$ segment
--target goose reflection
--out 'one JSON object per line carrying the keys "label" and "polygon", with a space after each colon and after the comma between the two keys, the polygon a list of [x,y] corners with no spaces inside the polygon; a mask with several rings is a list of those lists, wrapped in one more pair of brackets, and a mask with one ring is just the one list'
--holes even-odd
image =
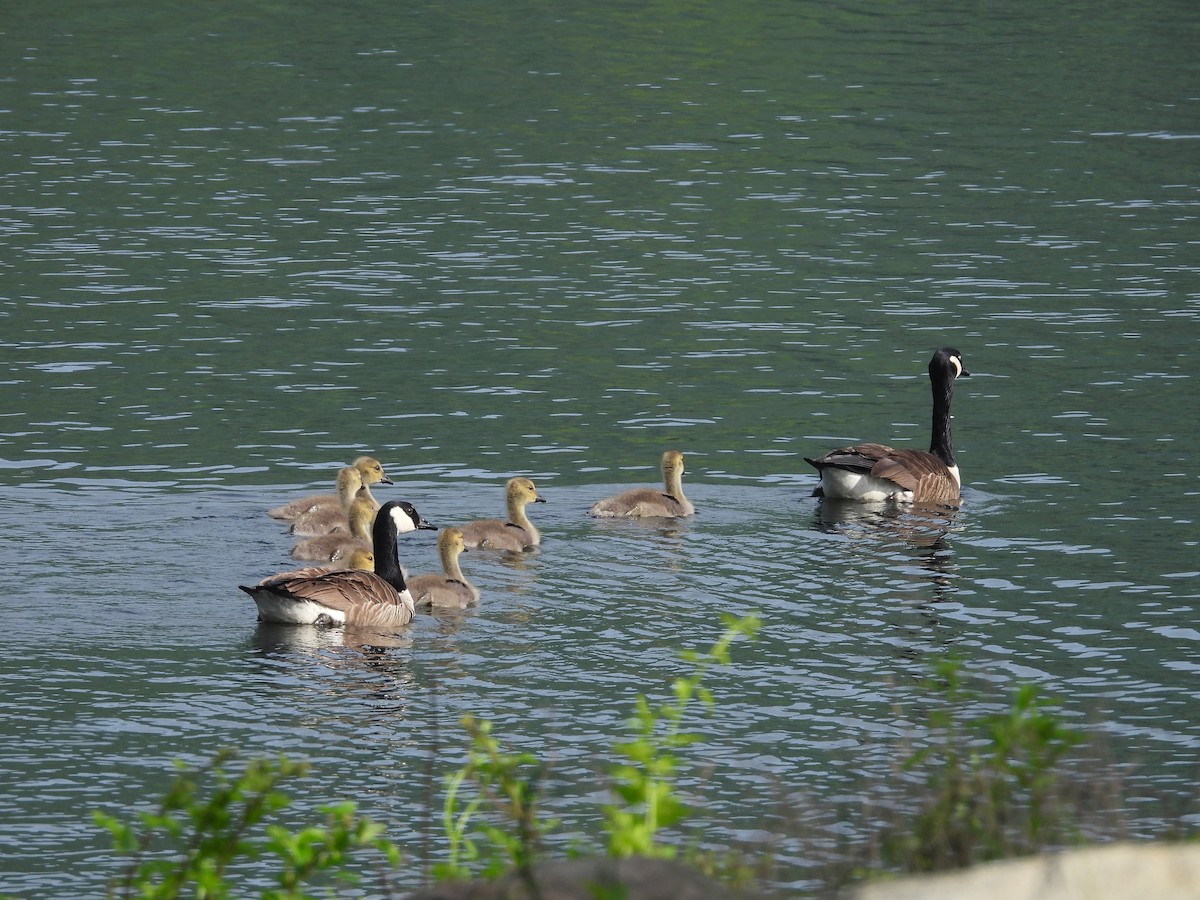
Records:
{"label": "goose reflection", "polygon": [[657,517],[609,517],[592,519],[591,527],[609,534],[626,534],[639,533],[650,534],[662,539],[664,544],[677,544],[684,534],[694,527],[690,519],[678,517],[671,518]]}
{"label": "goose reflection", "polygon": [[380,650],[406,649],[413,647],[413,638],[407,634],[359,629],[347,629],[309,625],[286,625],[259,621],[249,644],[263,656],[284,657],[300,655],[317,655],[329,650],[346,649],[361,652]]}
{"label": "goose reflection", "polygon": [[418,616],[432,620],[437,624],[436,632],[445,636],[457,634],[462,628],[466,624],[477,615],[477,608],[473,607],[455,608],[424,606],[418,610]]}
{"label": "goose reflection", "polygon": [[899,505],[885,502],[867,503],[824,498],[818,501],[814,525],[818,531],[847,539],[856,547],[869,547],[876,552],[885,552],[891,549],[900,550],[900,559],[886,561],[893,573],[904,575],[915,562],[932,588],[931,603],[950,601],[956,589],[954,575],[954,552],[949,537],[958,530],[959,509],[939,504]]}
{"label": "goose reflection", "polygon": [[[382,728],[387,735],[395,732],[397,724],[410,718],[422,695],[412,659],[413,640],[405,634],[259,623],[248,642],[262,670],[263,692],[283,697],[295,716],[297,731],[319,736],[321,741],[343,733],[364,733],[373,728]],[[281,735],[280,740],[291,741],[297,737]],[[390,739],[381,734],[384,744]]]}
{"label": "goose reflection", "polygon": [[913,547],[929,547],[943,543],[946,536],[954,530],[959,509],[941,504],[921,504],[901,505],[885,502],[872,503],[824,498],[818,502],[816,526],[820,531],[853,537],[872,538],[891,536]]}

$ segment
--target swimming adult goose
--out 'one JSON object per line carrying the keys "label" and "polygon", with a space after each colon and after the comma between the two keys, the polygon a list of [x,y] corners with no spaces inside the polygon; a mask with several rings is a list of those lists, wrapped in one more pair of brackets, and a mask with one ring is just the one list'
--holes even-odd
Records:
{"label": "swimming adult goose", "polygon": [[396,539],[399,534],[422,528],[435,529],[406,501],[391,501],[382,507],[375,520],[372,532],[375,567],[373,571],[350,570],[330,571],[314,575],[284,575],[266,579],[255,586],[238,586],[256,602],[260,621],[288,624],[389,628],[400,627],[411,621],[414,613],[413,599],[407,588],[397,553]]}
{"label": "swimming adult goose", "polygon": [[683,495],[682,476],[685,470],[683,453],[675,450],[668,450],[662,455],[661,466],[665,490],[661,491],[654,488],[636,488],[597,502],[589,510],[590,515],[598,517],[686,517],[695,513],[694,505]]}
{"label": "swimming adult goose", "polygon": [[[339,473],[338,494],[316,494],[294,500],[269,510],[268,516],[286,521],[293,521],[302,515],[321,506],[330,506],[337,508],[341,503],[341,482],[343,468]],[[386,475],[379,461],[373,457],[360,456],[349,467],[356,470],[360,478],[360,484],[356,486],[355,491],[362,485],[369,485],[377,483],[393,484]]]}
{"label": "swimming adult goose", "polygon": [[295,559],[328,562],[336,562],[343,559],[356,550],[370,550],[372,546],[372,524],[376,514],[375,504],[371,498],[360,495],[355,498],[346,514],[347,529],[303,538],[296,542],[289,554]]}
{"label": "swimming adult goose", "polygon": [[531,479],[524,477],[510,478],[506,485],[507,521],[496,519],[476,520],[460,527],[466,548],[522,551],[539,545],[541,536],[539,531],[526,516],[525,507],[532,502],[542,503],[546,501],[539,494]]}
{"label": "swimming adult goose", "polygon": [[462,609],[479,603],[480,591],[465,578],[461,570],[459,559],[460,553],[467,551],[461,529],[450,527],[440,532],[438,541],[439,557],[444,572],[419,575],[408,579],[408,588],[417,607],[429,606],[435,609]]}
{"label": "swimming adult goose", "polygon": [[865,501],[876,501],[952,503],[959,500],[961,491],[960,473],[955,458],[951,434],[951,407],[954,383],[957,377],[970,375],[963,364],[962,355],[956,348],[944,347],[936,351],[928,366],[933,396],[932,436],[929,451],[897,449],[879,443],[863,443],[834,450],[816,459],[805,459],[820,472],[821,482],[813,494],[832,498]]}

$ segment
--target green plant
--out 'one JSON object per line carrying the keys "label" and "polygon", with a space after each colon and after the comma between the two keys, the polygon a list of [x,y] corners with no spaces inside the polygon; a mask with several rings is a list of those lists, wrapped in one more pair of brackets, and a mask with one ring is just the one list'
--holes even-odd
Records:
{"label": "green plant", "polygon": [[[447,776],[441,823],[447,839],[447,860],[432,866],[436,879],[469,878],[478,869],[485,875],[494,875],[511,866],[531,881],[531,867],[553,822],[543,819],[538,812],[538,796],[544,768],[532,754],[504,752],[491,733],[491,724],[467,715],[460,720],[472,743],[465,764]],[[635,715],[630,721],[636,738],[616,744],[616,751],[628,761],[612,767],[613,792],[621,802],[604,806],[608,852],[613,856],[674,856],[674,848],[657,843],[658,831],[679,821],[687,811],[672,785],[679,760],[675,752],[696,740],[682,728],[685,713],[694,699],[711,708],[714,699],[701,682],[710,666],[729,664],[729,648],[738,636],[753,637],[760,624],[754,615],[738,619],[725,616],[725,632],[712,648],[705,653],[685,652],[680,656],[694,667],[690,675],[674,680],[671,701],[653,707],[643,694],[637,697]],[[498,814],[512,831],[480,817],[481,808]],[[479,818],[478,831],[488,840],[482,848],[472,837],[472,824]],[[464,785],[470,780],[477,786],[472,797],[465,799]]]}
{"label": "green plant", "polygon": [[443,829],[447,839],[447,858],[445,862],[435,863],[432,867],[433,876],[439,880],[467,879],[473,874],[468,864],[479,858],[478,846],[469,838],[468,827],[484,798],[479,793],[460,807],[460,790],[470,774],[469,767],[465,765],[445,777],[446,795],[443,805],[442,816]]}
{"label": "green plant", "polygon": [[[251,760],[237,776],[230,776],[225,767],[234,757],[233,751],[223,750],[204,768],[190,770],[180,764],[175,778],[156,811],[140,813],[136,827],[104,812],[94,812],[94,820],[111,834],[115,850],[130,857],[128,867],[108,886],[108,897],[165,900],[187,895],[204,900],[215,900],[233,895],[227,869],[238,858],[258,859],[266,850],[278,857],[282,865],[277,877],[279,888],[263,891],[263,900],[305,900],[304,883],[325,871],[343,882],[354,877],[338,869],[352,851],[369,848],[381,852],[390,865],[397,865],[400,855],[396,847],[382,837],[382,827],[355,814],[353,803],[341,803],[322,809],[327,818],[325,826],[311,826],[293,834],[279,825],[265,825],[265,837],[253,831],[267,817],[288,806],[288,799],[278,788],[282,782],[305,775],[308,766],[284,758]],[[200,790],[206,781],[216,782],[205,797]]]}
{"label": "green plant", "polygon": [[[544,767],[531,753],[506,753],[491,733],[491,724],[468,715],[460,720],[471,741],[467,762],[446,778],[446,792],[442,820],[448,843],[448,859],[432,867],[435,877],[442,879],[471,877],[471,863],[480,861],[483,875],[495,875],[512,865],[524,877],[531,877],[531,867],[539,851],[543,835],[553,827],[553,822],[540,818],[538,811],[538,798]],[[485,856],[468,834],[470,824],[485,801],[489,810],[494,811],[515,828],[515,834],[496,824],[480,819],[479,829],[487,839],[490,852]],[[468,778],[476,784],[475,796],[463,803],[460,796],[463,784]]]}
{"label": "green plant", "polygon": [[323,872],[332,872],[334,879],[354,884],[359,879],[339,868],[355,850],[370,848],[381,852],[391,868],[398,866],[401,860],[400,850],[383,837],[383,826],[357,814],[355,804],[349,800],[321,808],[327,820],[325,826],[308,826],[293,834],[281,826],[268,824],[266,831],[269,837],[268,849],[277,855],[284,866],[277,876],[281,889],[264,892],[263,900],[302,900],[308,896],[301,890],[308,880]]}
{"label": "green plant", "polygon": [[903,764],[904,771],[923,771],[927,792],[914,818],[902,827],[893,827],[883,840],[884,861],[907,871],[933,871],[1031,852],[1048,845],[1061,836],[1063,818],[1056,802],[1059,767],[1063,755],[1082,739],[1045,708],[1034,685],[1018,687],[1007,710],[997,714],[972,717],[968,708],[976,696],[964,686],[963,665],[957,658],[937,662],[933,679],[927,683],[941,704],[929,713],[928,745],[910,754]]}
{"label": "green plant", "polygon": [[667,858],[675,856],[675,848],[658,842],[659,831],[681,820],[688,810],[673,786],[679,760],[675,752],[697,740],[695,736],[683,730],[684,715],[694,698],[710,709],[713,704],[711,693],[701,684],[706,673],[713,665],[726,665],[730,662],[729,648],[738,636],[753,638],[760,626],[760,620],[752,614],[739,619],[724,614],[725,631],[715,645],[704,654],[686,650],[680,656],[693,666],[691,674],[675,679],[672,685],[672,700],[655,707],[642,694],[637,697],[635,716],[628,721],[635,738],[617,744],[615,749],[627,760],[611,768],[612,791],[619,802],[606,805],[603,809],[607,833],[609,854],[616,857],[639,855]]}

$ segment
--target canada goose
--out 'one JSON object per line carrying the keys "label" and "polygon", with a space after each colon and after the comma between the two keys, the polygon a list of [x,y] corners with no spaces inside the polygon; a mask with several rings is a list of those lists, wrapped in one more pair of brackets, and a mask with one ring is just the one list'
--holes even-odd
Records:
{"label": "canada goose", "polygon": [[351,570],[329,571],[314,575],[284,575],[267,579],[254,586],[238,586],[253,598],[258,608],[260,621],[291,624],[360,626],[381,628],[402,626],[411,621],[414,611],[412,596],[408,591],[398,557],[396,541],[398,535],[422,528],[435,529],[406,501],[391,501],[382,507],[374,522],[372,533],[375,566],[373,571]]}
{"label": "canada goose", "polygon": [[527,517],[525,507],[532,502],[545,502],[530,479],[523,477],[509,479],[506,485],[506,504],[508,521],[496,519],[476,520],[460,527],[466,548],[522,551],[540,545],[540,533]]}
{"label": "canada goose", "polygon": [[461,529],[450,527],[439,533],[438,548],[443,572],[418,575],[408,579],[408,587],[416,605],[445,609],[462,609],[479,603],[480,591],[464,577],[459,562],[459,555],[467,550]]}
{"label": "canada goose", "polygon": [[661,467],[664,484],[664,492],[653,488],[636,488],[597,502],[589,510],[590,515],[600,517],[685,517],[695,513],[694,505],[683,495],[682,476],[685,470],[683,453],[675,450],[668,450],[662,456]]}
{"label": "canada goose", "polygon": [[294,559],[335,562],[343,559],[356,550],[360,549],[370,551],[372,544],[372,524],[376,514],[375,505],[370,498],[360,495],[353,500],[345,516],[347,530],[339,530],[324,534],[302,538],[293,547],[290,554]]}
{"label": "canada goose", "polygon": [[969,376],[959,350],[944,346],[936,351],[928,366],[933,396],[932,434],[929,451],[897,449],[878,443],[863,443],[834,450],[816,459],[805,459],[820,472],[821,482],[813,493],[819,496],[863,501],[930,502],[954,502],[960,499],[961,482],[952,444],[950,417],[954,380],[960,376]]}
{"label": "canada goose", "polygon": [[[335,494],[316,494],[294,500],[269,510],[268,516],[286,521],[292,521],[319,506],[332,506],[336,508],[340,503],[340,482],[339,492]],[[367,456],[363,456],[356,459],[350,467],[356,469],[364,486],[377,483],[392,484],[378,460]],[[340,479],[342,470],[338,470]]]}

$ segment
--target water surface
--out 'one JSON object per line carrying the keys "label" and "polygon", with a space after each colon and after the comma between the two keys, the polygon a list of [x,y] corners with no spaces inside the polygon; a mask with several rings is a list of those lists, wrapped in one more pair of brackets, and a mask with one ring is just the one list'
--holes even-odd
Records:
{"label": "water surface", "polygon": [[[417,855],[429,824],[429,759],[460,759],[459,713],[487,716],[506,743],[552,760],[548,802],[568,832],[592,833],[612,743],[639,692],[665,699],[681,650],[709,647],[725,613],[762,615],[763,634],[710,682],[718,701],[682,786],[704,796],[708,841],[768,840],[779,886],[806,885],[815,851],[786,821],[891,776],[896,741],[917,727],[895,709],[932,662],[953,649],[995,689],[995,704],[1017,683],[1039,683],[1071,722],[1105,738],[1135,797],[1170,797],[1193,825],[1200,726],[1195,503],[1197,276],[1197,18],[1188,6],[1064,5],[1005,11],[948,1],[895,10],[868,4],[594,4],[579,10],[481,2],[459,5],[256,8],[218,4],[59,5],[13,10],[3,29],[0,339],[0,557],[10,574],[2,661],[0,891],[25,896],[97,895],[114,866],[89,811],[132,808],[164,788],[174,759],[202,763],[220,746],[310,758],[318,775],[297,787],[297,820],[328,799],[350,797]],[[380,499],[404,497],[441,525],[500,514],[504,479],[527,473],[550,502],[535,509],[545,546],[520,558],[463,557],[485,600],[475,615],[420,619],[405,633],[369,643],[350,633],[260,627],[237,585],[287,566],[290,538],[262,512],[281,499],[330,486],[337,468],[364,451],[380,457],[395,483]],[[818,504],[805,457],[857,438],[922,447],[930,424],[926,361],[940,344],[959,346],[974,375],[957,386],[954,431],[967,491],[960,511],[934,517]],[[656,460],[668,446],[684,450],[697,517],[682,523],[593,522],[583,512],[599,496],[657,479]],[[401,544],[411,571],[437,565],[432,534]],[[1141,834],[1162,823],[1166,807],[1148,799],[1126,811]]]}

